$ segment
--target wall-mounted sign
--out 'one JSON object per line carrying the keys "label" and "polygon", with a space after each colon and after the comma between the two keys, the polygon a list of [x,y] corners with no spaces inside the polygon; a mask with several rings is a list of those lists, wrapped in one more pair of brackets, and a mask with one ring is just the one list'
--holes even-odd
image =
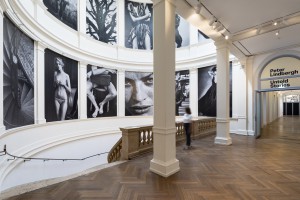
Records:
{"label": "wall-mounted sign", "polygon": [[272,61],[265,67],[261,75],[261,89],[270,89],[283,88],[296,87],[300,87],[300,60],[296,58],[292,57],[283,57]]}
{"label": "wall-mounted sign", "polygon": [[299,95],[287,95],[286,97],[285,95],[284,102],[299,102]]}
{"label": "wall-mounted sign", "polygon": [[261,83],[261,89],[283,88],[296,87],[300,87],[300,77],[296,77],[296,78],[276,79],[268,80],[262,80]]}
{"label": "wall-mounted sign", "polygon": [[272,61],[265,67],[261,75],[261,79],[270,78],[274,78],[284,76],[293,76],[300,75],[300,60],[296,58],[292,57],[283,57]]}

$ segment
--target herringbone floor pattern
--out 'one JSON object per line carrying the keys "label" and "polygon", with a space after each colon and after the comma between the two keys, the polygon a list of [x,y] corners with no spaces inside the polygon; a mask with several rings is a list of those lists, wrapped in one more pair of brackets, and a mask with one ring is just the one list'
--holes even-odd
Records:
{"label": "herringbone floor pattern", "polygon": [[300,118],[283,117],[273,123],[264,130],[261,138],[256,140],[252,137],[232,135],[233,145],[229,146],[215,145],[213,137],[192,141],[193,149],[189,150],[183,150],[181,146],[177,146],[177,157],[180,162],[181,171],[167,178],[161,177],[149,171],[149,163],[152,158],[152,154],[141,157],[122,164],[51,186],[12,198],[9,200],[63,200],[113,199],[126,200],[177,200],[181,199],[190,200],[238,200],[242,199],[273,200],[300,200]]}

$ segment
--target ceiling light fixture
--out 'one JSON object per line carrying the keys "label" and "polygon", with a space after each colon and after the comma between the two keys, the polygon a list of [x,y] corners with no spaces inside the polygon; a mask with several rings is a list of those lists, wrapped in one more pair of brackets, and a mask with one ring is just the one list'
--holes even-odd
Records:
{"label": "ceiling light fixture", "polygon": [[198,3],[195,10],[196,14],[200,14],[202,6],[201,2],[202,1],[198,0]]}
{"label": "ceiling light fixture", "polygon": [[277,36],[279,36],[279,30],[277,30],[275,34]]}
{"label": "ceiling light fixture", "polygon": [[214,17],[213,16],[211,20],[210,18],[209,25],[212,26],[213,26],[214,23],[217,22],[217,19]]}
{"label": "ceiling light fixture", "polygon": [[273,24],[275,26],[277,26],[278,23],[276,22],[278,21],[274,21]]}

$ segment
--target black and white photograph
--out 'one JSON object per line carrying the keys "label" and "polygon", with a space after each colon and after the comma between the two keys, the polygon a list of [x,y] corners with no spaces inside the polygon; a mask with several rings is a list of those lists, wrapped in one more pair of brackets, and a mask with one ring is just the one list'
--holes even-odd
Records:
{"label": "black and white photograph", "polygon": [[175,44],[176,48],[185,47],[185,46],[189,46],[190,42],[189,27],[189,23],[183,18],[179,15],[177,13],[175,16]]}
{"label": "black and white photograph", "polygon": [[116,116],[117,114],[117,71],[114,69],[110,69],[96,66],[92,65],[88,65],[87,68],[87,117],[90,118],[103,117]]}
{"label": "black and white photograph", "polygon": [[200,43],[204,41],[208,41],[206,40],[210,39],[207,35],[202,32],[203,31],[198,30],[198,43]]}
{"label": "black and white photograph", "polygon": [[27,125],[34,124],[34,41],[22,32],[5,16],[3,19],[3,123],[6,129],[10,129]]}
{"label": "black and white photograph", "polygon": [[74,29],[77,30],[77,0],[43,0],[44,5],[47,7],[48,12],[49,12],[54,16],[65,24]]}
{"label": "black and white photograph", "polygon": [[176,106],[176,116],[183,116],[185,113],[185,108],[190,106],[189,99],[190,88],[189,77],[189,70],[184,70],[182,71],[177,71],[175,75],[175,82],[176,80],[175,88]]}
{"label": "black and white photograph", "polygon": [[210,116],[215,117],[216,115],[216,96],[217,72],[216,65],[200,68],[198,70],[198,116]]}
{"label": "black and white photograph", "polygon": [[106,43],[114,45],[117,44],[117,11],[116,0],[87,0],[86,17],[86,33],[96,40]]}
{"label": "black and white photograph", "polygon": [[125,72],[125,115],[128,116],[149,116],[153,115],[154,108],[153,83],[153,72],[131,72],[127,71],[129,72]]}
{"label": "black and white photograph", "polygon": [[153,49],[153,11],[152,4],[142,3],[131,1],[125,0],[125,47],[135,49],[142,49],[149,50]]}
{"label": "black and white photograph", "polygon": [[45,51],[45,117],[47,122],[56,121],[70,120],[74,119],[78,119],[78,62],[76,61],[61,55],[47,48]]}

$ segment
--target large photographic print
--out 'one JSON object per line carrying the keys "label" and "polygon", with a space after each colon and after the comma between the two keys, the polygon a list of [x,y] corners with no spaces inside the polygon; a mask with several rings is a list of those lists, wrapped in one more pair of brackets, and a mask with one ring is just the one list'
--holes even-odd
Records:
{"label": "large photographic print", "polygon": [[125,72],[125,115],[127,116],[131,116],[142,115],[144,116],[149,115],[153,115],[154,106],[153,91],[153,72]]}
{"label": "large photographic print", "polygon": [[46,6],[48,11],[54,16],[61,21],[70,27],[76,30],[77,30],[77,0],[43,0],[44,5]]}
{"label": "large photographic print", "polygon": [[190,41],[189,32],[189,23],[183,18],[180,15],[176,14],[175,17],[175,46],[178,48],[188,46],[190,44],[189,39]]}
{"label": "large photographic print", "polygon": [[129,48],[138,49],[142,49],[151,50],[153,47],[153,43],[152,39],[153,33],[153,19],[152,15],[153,13],[152,4],[140,3],[132,1],[125,0],[125,47]]}
{"label": "large photographic print", "polygon": [[86,11],[87,11],[86,21],[87,25],[86,29],[86,33],[95,39],[100,41],[103,42],[111,44],[116,44],[117,42],[117,18],[116,20],[117,15],[116,0],[87,0],[87,7]]}
{"label": "large photographic print", "polygon": [[189,84],[189,70],[183,70],[185,71],[180,71],[176,72],[175,79],[176,82],[175,87],[176,106],[176,116],[183,116],[185,113],[185,108],[188,107],[189,107]]}
{"label": "large photographic print", "polygon": [[207,67],[201,68],[198,69],[198,116],[216,116],[216,90],[217,76],[217,72],[216,65],[215,65]]}
{"label": "large photographic print", "polygon": [[47,122],[67,120],[74,119],[78,119],[78,102],[77,104],[78,96],[78,62],[74,60],[68,58],[54,52],[46,48],[45,53],[45,117]]}
{"label": "large photographic print", "polygon": [[88,97],[87,106],[87,114],[88,118],[115,116],[117,115],[117,71],[112,69],[105,68],[91,65],[87,65],[87,99]]}
{"label": "large photographic print", "polygon": [[34,122],[34,41],[23,33],[6,17],[3,18],[3,123],[7,129],[14,128],[35,123]]}

